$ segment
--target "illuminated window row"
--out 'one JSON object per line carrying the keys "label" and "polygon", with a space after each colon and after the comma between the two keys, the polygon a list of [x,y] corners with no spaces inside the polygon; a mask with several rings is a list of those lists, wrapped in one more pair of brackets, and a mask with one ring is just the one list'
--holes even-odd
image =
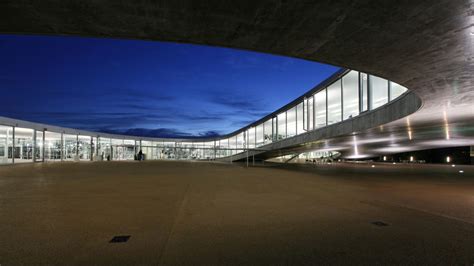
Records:
{"label": "illuminated window row", "polygon": [[193,140],[172,141],[164,139],[146,140],[137,137],[109,138],[102,136],[107,134],[94,133],[96,136],[63,133],[51,131],[0,125],[0,164],[42,161],[118,160],[131,160],[135,159],[140,149],[147,160],[174,159],[194,160],[222,158],[244,152],[249,149],[255,149],[270,143],[298,135],[355,117],[363,113],[377,108],[395,99],[407,91],[405,87],[388,80],[356,71],[349,71],[328,85],[318,89],[295,104],[289,106],[283,111],[272,116],[264,121],[239,132],[228,138],[207,141]]}

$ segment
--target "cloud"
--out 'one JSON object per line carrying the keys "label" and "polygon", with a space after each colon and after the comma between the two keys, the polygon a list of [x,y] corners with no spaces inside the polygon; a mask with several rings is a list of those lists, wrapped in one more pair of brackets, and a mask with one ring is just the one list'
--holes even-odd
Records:
{"label": "cloud", "polygon": [[195,138],[193,139],[202,138],[207,138],[216,137],[220,135],[217,131],[208,131],[200,132],[197,134],[190,134],[190,133],[171,128],[157,128],[153,129],[139,128],[130,128],[128,129],[120,130],[102,129],[97,131],[107,133],[118,134],[136,136],[148,137],[169,138]]}

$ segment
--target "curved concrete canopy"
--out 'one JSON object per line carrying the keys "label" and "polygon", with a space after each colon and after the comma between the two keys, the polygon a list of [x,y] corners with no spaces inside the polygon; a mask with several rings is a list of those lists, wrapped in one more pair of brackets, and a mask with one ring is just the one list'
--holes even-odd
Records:
{"label": "curved concrete canopy", "polygon": [[[290,56],[332,64],[371,73],[404,85],[421,98],[422,106],[417,112],[409,116],[357,134],[357,143],[371,155],[436,147],[474,145],[474,79],[474,2],[466,0],[415,1],[258,1],[250,2],[228,1],[163,1],[155,3],[148,1],[62,1],[58,0],[40,1],[11,1],[0,2],[0,33],[71,35],[185,42],[238,48]],[[315,148],[338,148],[344,150],[355,143],[352,134],[345,137],[307,144]]]}

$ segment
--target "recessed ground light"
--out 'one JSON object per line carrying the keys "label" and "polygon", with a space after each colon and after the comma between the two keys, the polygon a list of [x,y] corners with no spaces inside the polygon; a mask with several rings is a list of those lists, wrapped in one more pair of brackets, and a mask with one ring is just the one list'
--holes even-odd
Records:
{"label": "recessed ground light", "polygon": [[459,173],[464,173],[464,171],[463,170],[459,170]]}
{"label": "recessed ground light", "polygon": [[375,221],[371,223],[374,225],[379,226],[388,226],[388,224],[381,221]]}
{"label": "recessed ground light", "polygon": [[123,243],[128,241],[130,237],[130,235],[118,235],[120,236],[115,236],[108,242],[111,243]]}
{"label": "recessed ground light", "polygon": [[393,166],[394,165],[397,163],[393,162]]}
{"label": "recessed ground light", "polygon": [[376,167],[374,166],[376,165],[371,165],[372,168]]}
{"label": "recessed ground light", "polygon": [[455,164],[450,165],[453,167],[455,167]]}

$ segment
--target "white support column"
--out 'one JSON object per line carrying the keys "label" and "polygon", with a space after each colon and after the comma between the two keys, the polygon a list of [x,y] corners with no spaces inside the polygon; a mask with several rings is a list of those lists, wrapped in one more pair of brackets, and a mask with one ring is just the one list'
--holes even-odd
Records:
{"label": "white support column", "polygon": [[65,133],[61,132],[61,138],[60,149],[60,153],[61,161],[65,160],[64,159],[64,134]]}
{"label": "white support column", "polygon": [[42,142],[42,162],[45,162],[45,139],[46,129],[43,129]]}
{"label": "white support column", "polygon": [[37,131],[35,128],[33,131],[33,139],[32,156],[33,162],[36,162],[36,154],[37,138]]}
{"label": "white support column", "polygon": [[76,134],[76,153],[74,162],[75,161],[79,161],[79,140],[78,136],[80,135]]}
{"label": "white support column", "polygon": [[16,163],[15,162],[15,152],[16,154],[15,147],[15,128],[17,127],[13,126],[12,129],[12,164]]}
{"label": "white support column", "polygon": [[91,135],[90,140],[90,161],[93,161],[94,157],[94,150],[96,147],[96,145],[94,145],[93,138]]}

